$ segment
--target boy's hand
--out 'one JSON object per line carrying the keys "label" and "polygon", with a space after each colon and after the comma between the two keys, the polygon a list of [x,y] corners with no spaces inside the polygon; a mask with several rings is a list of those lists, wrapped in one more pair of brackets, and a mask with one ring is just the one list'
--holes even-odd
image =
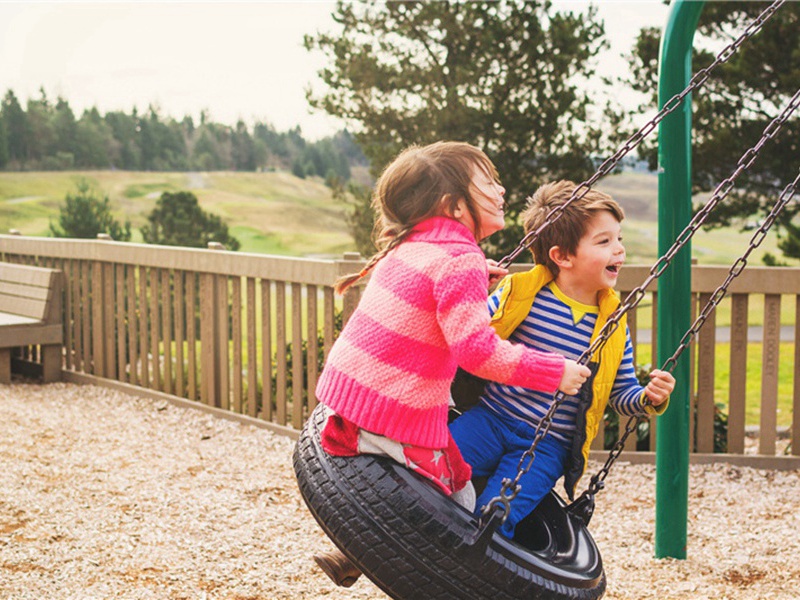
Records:
{"label": "boy's hand", "polygon": [[649,374],[651,380],[645,388],[645,395],[653,406],[658,406],[666,401],[673,390],[675,385],[675,380],[671,373],[656,369]]}
{"label": "boy's hand", "polygon": [[558,389],[568,395],[574,396],[578,394],[582,385],[588,378],[591,374],[591,370],[587,367],[579,364],[575,361],[569,359],[565,359],[565,366],[561,381],[558,387]]}
{"label": "boy's hand", "polygon": [[504,277],[508,274],[508,269],[503,268],[498,266],[498,262],[492,259],[486,259],[486,261],[489,273],[489,283],[488,281],[489,288],[497,283]]}

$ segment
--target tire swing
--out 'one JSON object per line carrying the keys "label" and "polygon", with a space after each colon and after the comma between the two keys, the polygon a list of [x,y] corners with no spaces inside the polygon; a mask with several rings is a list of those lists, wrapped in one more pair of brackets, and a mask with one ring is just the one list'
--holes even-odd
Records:
{"label": "tire swing", "polygon": [[[301,494],[315,519],[339,549],[388,595],[397,599],[558,599],[589,600],[603,596],[606,582],[601,555],[587,527],[594,508],[594,498],[631,432],[635,431],[639,419],[633,416],[600,472],[592,478],[587,490],[569,507],[554,491],[544,498],[536,510],[518,525],[514,541],[495,533],[518,491],[518,480],[531,467],[538,442],[548,433],[552,416],[565,395],[558,393],[535,435],[532,446],[522,458],[516,479],[504,481],[500,494],[476,517],[434,488],[424,478],[386,457],[371,455],[333,457],[321,448],[320,435],[326,417],[324,405],[318,406],[307,421],[294,450],[293,463]],[[639,304],[649,283],[659,277],[676,253],[687,243],[709,213],[729,192],[736,177],[749,167],[766,140],[772,138],[800,101],[799,90],[789,107],[770,124],[757,145],[746,152],[733,175],[723,182],[665,255],[653,267],[645,283],[631,292],[578,362],[584,365],[618,326],[622,315]],[[543,228],[560,217],[565,206],[586,194],[593,184],[607,173],[692,91],[700,87],[714,67],[726,61],[744,40],[753,35],[784,0],[778,0],[761,14],[734,43],[724,49],[710,67],[696,73],[685,90],[667,102],[662,110],[602,165],[594,176],[576,188],[568,202],[549,213],[542,227],[524,237],[517,249],[500,262],[506,265],[532,244]],[[758,245],[779,212],[791,198],[800,180],[800,176],[786,188],[755,236],[746,253],[732,267],[727,281],[716,291],[667,364],[671,368],[746,263],[747,256]]]}

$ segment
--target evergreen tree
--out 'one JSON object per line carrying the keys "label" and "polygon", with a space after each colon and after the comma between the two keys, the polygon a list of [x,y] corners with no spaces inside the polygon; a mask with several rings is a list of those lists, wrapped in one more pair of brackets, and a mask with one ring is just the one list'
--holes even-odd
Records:
{"label": "evergreen tree", "polygon": [[52,116],[52,127],[54,138],[54,147],[51,153],[54,159],[55,168],[66,169],[73,168],[75,160],[77,133],[77,122],[73,112],[69,104],[65,99],[58,97]]}
{"label": "evergreen tree", "polygon": [[205,123],[199,127],[197,131],[197,140],[194,145],[192,153],[192,159],[191,163],[195,169],[206,171],[221,170],[223,166],[222,150],[214,127]]}
{"label": "evergreen tree", "polygon": [[180,124],[171,119],[163,122],[156,107],[150,106],[148,115],[137,120],[137,133],[138,143],[141,153],[141,168],[146,170],[163,171],[187,169],[189,164],[183,131]]}
{"label": "evergreen tree", "polygon": [[[692,180],[694,193],[711,191],[733,172],[741,156],[756,143],[765,127],[786,105],[797,89],[800,73],[796,49],[800,47],[800,3],[787,3],[779,8],[758,34],[745,41],[727,63],[718,67],[700,91],[692,94],[693,107]],[[739,225],[758,219],[776,200],[781,190],[798,172],[800,152],[800,120],[796,115],[782,125],[780,135],[767,143],[750,169],[739,177],[736,186],[729,195],[709,216],[707,224],[712,227]],[[737,37],[766,6],[761,2],[728,2],[706,3],[701,14],[694,45],[693,66],[695,71],[713,61],[715,55],[704,48],[721,47]],[[631,67],[630,86],[647,95],[641,111],[653,109],[657,104],[658,55],[661,31],[651,28],[641,30],[629,60]],[[796,243],[788,241],[796,235],[800,205],[794,203],[787,206],[777,224],[787,238],[781,246],[787,257]],[[655,169],[657,160],[657,138],[644,143],[642,153]]]}
{"label": "evergreen tree", "polygon": [[0,111],[0,167],[44,169],[95,169],[116,168],[130,170],[235,170],[253,171],[264,168],[288,170],[297,163],[301,176],[314,175],[323,176],[331,172],[345,179],[350,177],[350,160],[365,160],[350,136],[336,136],[311,143],[305,140],[298,126],[286,132],[278,132],[268,125],[256,122],[252,134],[240,119],[234,127],[212,122],[207,111],[202,112],[198,127],[188,115],[179,121],[172,118],[162,118],[157,108],[151,106],[144,117],[134,108],[130,114],[115,111],[102,115],[96,107],[87,110],[77,119],[66,99],[59,97],[53,105],[42,88],[39,97],[27,100],[27,112],[22,108],[13,91],[8,90]]}
{"label": "evergreen tree", "polygon": [[104,119],[111,129],[114,138],[119,146],[119,162],[113,165],[116,167],[129,170],[141,170],[142,166],[142,153],[139,146],[138,133],[138,115],[136,110],[133,109],[131,116],[119,111],[107,113]]}
{"label": "evergreen tree", "polygon": [[509,227],[493,237],[487,248],[495,256],[514,248],[522,236],[522,227],[514,223],[528,195],[542,182],[563,177],[580,181],[594,170],[590,157],[600,152],[604,131],[613,131],[613,127],[590,122],[588,115],[600,95],[586,86],[586,79],[594,74],[594,59],[605,46],[603,27],[593,8],[584,14],[555,11],[547,1],[502,0],[498,2],[356,2],[339,0],[333,18],[342,25],[342,32],[305,37],[306,48],[323,50],[329,64],[320,74],[328,89],[321,95],[307,93],[311,105],[359,126],[356,136],[376,175],[405,146],[443,140],[461,140],[480,146],[494,160],[507,190]]}
{"label": "evergreen tree", "polygon": [[113,137],[113,131],[100,115],[96,107],[85,111],[76,125],[76,138],[74,144],[76,166],[83,168],[109,168],[119,160],[118,146]]}
{"label": "evergreen tree", "polygon": [[27,103],[27,118],[30,132],[28,145],[29,149],[29,159],[41,167],[43,158],[56,154],[55,141],[55,133],[53,129],[53,108],[48,100],[44,89],[40,89],[40,98],[36,100],[30,98]]}
{"label": "evergreen tree", "polygon": [[373,242],[373,236],[376,214],[372,206],[371,191],[368,187],[351,182],[347,185],[340,179],[335,177],[327,181],[333,192],[334,199],[347,204],[349,208],[345,218],[350,233],[354,240],[358,252],[364,256],[370,256],[375,253],[377,249]]}
{"label": "evergreen tree", "polygon": [[275,157],[275,160],[284,162],[288,160],[290,155],[285,135],[280,134],[270,125],[258,122],[254,127],[253,136],[257,142],[261,142],[265,147],[267,160],[261,162],[261,166],[276,166],[267,162],[271,157]]}
{"label": "evergreen tree", "polygon": [[231,140],[233,167],[238,170],[252,171],[256,170],[255,151],[253,141],[244,122],[240,120],[237,124]]}
{"label": "evergreen tree", "polygon": [[8,90],[0,108],[0,118],[3,122],[6,135],[9,161],[13,161],[24,167],[29,157],[31,140],[31,129],[26,114],[12,90]]}
{"label": "evergreen tree", "polygon": [[107,233],[116,241],[131,241],[131,227],[130,222],[126,222],[124,227],[113,217],[110,207],[109,197],[105,195],[101,197],[100,193],[92,187],[88,180],[82,179],[76,183],[76,193],[67,194],[64,205],[60,207],[58,224],[50,223],[50,231],[53,237],[89,239],[95,239],[99,233]]}
{"label": "evergreen tree", "polygon": [[2,118],[0,118],[0,168],[5,167],[8,162],[9,157],[8,148],[8,143],[6,131],[4,123]]}
{"label": "evergreen tree", "polygon": [[200,207],[197,197],[190,192],[164,192],[157,202],[156,206],[148,217],[148,224],[140,228],[145,243],[187,247],[206,248],[210,240],[222,243],[228,250],[239,250],[240,242],[229,233],[227,226],[219,216],[208,213]]}
{"label": "evergreen tree", "polygon": [[800,259],[800,224],[794,224],[788,220],[783,223],[785,229],[785,233],[778,242],[778,246],[785,256],[789,258]]}

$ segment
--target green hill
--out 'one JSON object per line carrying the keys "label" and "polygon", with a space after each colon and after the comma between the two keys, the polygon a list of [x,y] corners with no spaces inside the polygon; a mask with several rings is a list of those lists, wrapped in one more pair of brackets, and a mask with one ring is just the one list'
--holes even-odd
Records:
{"label": "green hill", "polygon": [[[82,172],[0,172],[0,232],[16,229],[25,235],[47,236],[49,221],[55,219],[66,194],[73,191],[78,180],[84,177],[110,198],[113,212],[120,221],[130,220],[133,227],[133,241],[141,241],[139,230],[162,192],[188,190],[195,194],[204,209],[219,215],[227,222],[232,233],[242,244],[241,251],[296,256],[338,256],[355,248],[345,223],[346,207],[334,201],[330,190],[317,178],[300,179],[287,172],[218,172],[196,173],[108,171]],[[625,209],[627,217],[623,225],[623,235],[630,264],[652,264],[658,256],[657,231],[657,180],[655,175],[640,173],[624,173],[607,177],[598,184],[598,188],[611,194]],[[745,250],[752,233],[730,228],[710,232],[698,231],[692,242],[692,252],[701,264],[729,264]],[[766,250],[779,257],[775,233],[771,232],[748,262],[759,265]]]}
{"label": "green hill", "polygon": [[18,229],[23,235],[46,236],[50,220],[56,219],[65,194],[74,191],[77,180],[85,178],[110,198],[112,209],[120,221],[131,220],[134,232],[133,241],[141,241],[139,230],[162,192],[188,190],[194,193],[205,210],[220,215],[242,244],[241,251],[288,255],[337,255],[355,249],[344,220],[345,207],[333,201],[330,189],[316,179],[301,179],[284,172],[250,173],[235,172],[181,173],[106,171],[83,172],[46,172],[0,173],[0,230]]}

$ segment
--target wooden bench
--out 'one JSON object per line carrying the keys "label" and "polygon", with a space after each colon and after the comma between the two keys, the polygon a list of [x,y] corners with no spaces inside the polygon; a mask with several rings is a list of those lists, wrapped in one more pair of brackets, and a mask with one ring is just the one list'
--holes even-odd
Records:
{"label": "wooden bench", "polygon": [[62,272],[57,270],[0,262],[0,383],[10,383],[12,349],[32,345],[41,345],[41,374],[45,382],[59,381],[61,376],[63,334],[62,321]]}

